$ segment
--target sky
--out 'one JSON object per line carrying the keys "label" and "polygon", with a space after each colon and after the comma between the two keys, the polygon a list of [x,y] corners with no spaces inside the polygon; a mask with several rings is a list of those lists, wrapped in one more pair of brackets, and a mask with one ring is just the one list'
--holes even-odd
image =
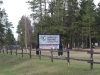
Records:
{"label": "sky", "polygon": [[29,5],[25,2],[28,0],[3,0],[3,2],[2,9],[3,7],[6,11],[6,12],[8,15],[9,22],[12,22],[14,28],[12,29],[14,34],[14,37],[17,39],[18,34],[17,36],[16,32],[16,28],[18,24],[19,21],[23,15],[29,16],[31,14],[31,10],[27,9],[29,8]]}
{"label": "sky", "polygon": [[[27,9],[29,8],[29,4],[28,6],[26,2],[28,0],[3,0],[3,2],[2,9],[3,7],[6,11],[6,12],[8,15],[9,22],[12,22],[14,28],[12,29],[15,37],[17,39],[18,34],[17,36],[16,32],[16,28],[21,17],[24,15],[28,16],[32,13],[31,10]],[[94,0],[94,3],[97,5],[100,1],[98,0]]]}

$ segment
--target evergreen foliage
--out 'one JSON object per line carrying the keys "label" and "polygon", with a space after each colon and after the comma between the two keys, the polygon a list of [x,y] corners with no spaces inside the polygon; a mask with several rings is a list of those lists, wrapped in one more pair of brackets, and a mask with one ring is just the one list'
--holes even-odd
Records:
{"label": "evergreen foliage", "polygon": [[[6,45],[11,46],[11,45],[15,45],[15,39],[11,29],[13,27],[12,23],[8,21],[8,16],[5,10],[6,9],[0,9],[0,47],[2,47]],[[4,1],[0,1],[1,5],[3,2]]]}
{"label": "evergreen foliage", "polygon": [[[59,32],[62,36],[62,42],[66,47],[69,42],[70,45],[70,47],[71,49],[73,45],[74,47],[84,45],[84,47],[88,47],[90,46],[89,44],[91,40],[91,43],[100,42],[100,36],[98,35],[100,32],[99,20],[100,16],[100,3],[99,3],[97,8],[92,0],[83,0],[79,1],[75,0],[45,0],[34,0],[26,2],[30,5],[30,9],[32,10],[31,18],[32,17],[34,21],[33,25],[34,27],[33,31],[34,30],[32,37],[32,38],[36,44],[37,32],[44,34],[59,34]],[[46,3],[47,8],[44,12],[45,7],[44,7]],[[43,13],[46,11],[46,14]]]}

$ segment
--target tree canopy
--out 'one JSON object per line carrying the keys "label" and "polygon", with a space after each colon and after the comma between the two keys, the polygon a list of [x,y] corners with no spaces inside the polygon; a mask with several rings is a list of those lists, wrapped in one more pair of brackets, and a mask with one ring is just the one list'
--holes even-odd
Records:
{"label": "tree canopy", "polygon": [[31,18],[32,18],[34,23],[32,24],[33,30],[32,29],[33,33],[31,36],[34,43],[38,42],[36,41],[37,37],[37,33],[46,34],[61,34],[62,40],[63,45],[66,46],[68,45],[66,44],[70,44],[70,48],[80,46],[88,47],[95,43],[96,42],[100,43],[100,36],[98,35],[100,32],[100,25],[99,21],[100,15],[100,3],[98,3],[98,7],[97,8],[93,1],[94,0],[79,0],[81,1],[75,0],[33,0],[26,2],[28,3],[30,7],[28,7],[32,10],[32,14],[30,14]]}

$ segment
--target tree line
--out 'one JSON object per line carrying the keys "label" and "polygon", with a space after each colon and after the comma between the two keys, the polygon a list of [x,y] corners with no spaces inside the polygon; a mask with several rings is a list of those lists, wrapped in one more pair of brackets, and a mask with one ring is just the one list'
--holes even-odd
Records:
{"label": "tree line", "polygon": [[29,9],[31,9],[32,13],[30,16],[31,17],[33,22],[32,27],[32,33],[30,39],[31,37],[31,43],[37,43],[37,33],[46,34],[61,34],[62,40],[61,40],[64,47],[68,47],[68,43],[70,46],[70,48],[74,47],[78,47],[83,46],[81,47],[86,48],[90,47],[90,49],[92,45],[97,42],[99,43],[100,41],[100,20],[100,3],[98,3],[98,6],[95,5],[93,0],[61,0],[32,0],[27,2],[28,6],[29,4]]}

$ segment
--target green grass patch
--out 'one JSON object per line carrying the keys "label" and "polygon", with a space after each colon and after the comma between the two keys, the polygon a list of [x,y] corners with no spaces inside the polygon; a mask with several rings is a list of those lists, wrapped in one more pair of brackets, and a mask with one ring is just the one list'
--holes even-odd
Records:
{"label": "green grass patch", "polygon": [[53,64],[50,59],[51,58],[43,57],[42,57],[40,61],[39,58],[34,56],[33,56],[30,60],[29,55],[24,55],[24,57],[20,57],[22,56],[19,54],[16,56],[14,53],[13,55],[0,53],[0,75],[100,75],[100,65],[94,65],[94,67],[91,71],[90,66],[90,64],[85,62],[77,61],[71,60],[70,62],[70,66],[67,65],[67,61],[65,60],[54,60]]}

